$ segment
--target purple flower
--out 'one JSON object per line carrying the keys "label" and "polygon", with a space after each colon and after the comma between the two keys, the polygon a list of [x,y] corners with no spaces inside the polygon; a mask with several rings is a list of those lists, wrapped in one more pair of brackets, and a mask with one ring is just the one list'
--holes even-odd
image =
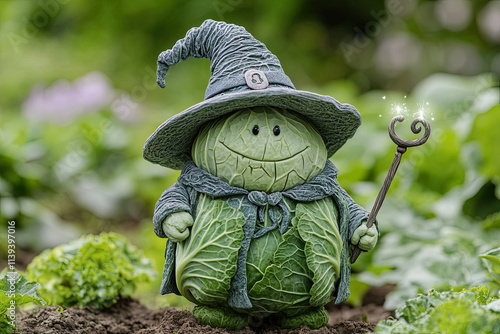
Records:
{"label": "purple flower", "polygon": [[78,78],[71,83],[65,80],[61,80],[56,82],[51,86],[47,88],[38,85],[33,88],[29,96],[22,106],[23,114],[28,118],[36,120],[44,120],[63,123],[68,123],[72,121],[81,114],[96,112],[110,105],[113,100],[117,97],[118,93],[112,88],[108,79],[104,74],[95,71],[87,74],[82,77]]}

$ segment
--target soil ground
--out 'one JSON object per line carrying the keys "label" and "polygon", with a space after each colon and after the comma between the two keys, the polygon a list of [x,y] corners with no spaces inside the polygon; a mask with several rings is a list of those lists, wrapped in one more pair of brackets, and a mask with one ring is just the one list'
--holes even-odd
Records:
{"label": "soil ground", "polygon": [[172,308],[167,308],[152,310],[141,304],[136,299],[124,298],[112,307],[102,310],[97,310],[92,307],[77,308],[79,307],[62,308],[53,306],[41,307],[29,312],[21,312],[17,318],[18,333],[36,334],[126,334],[130,333],[147,334],[161,334],[165,333],[190,334],[208,333],[219,334],[233,333],[248,334],[294,333],[298,334],[308,333],[321,334],[325,333],[346,334],[352,334],[369,333],[374,329],[377,322],[388,317],[392,313],[382,308],[383,299],[371,298],[365,300],[367,304],[358,308],[353,308],[346,305],[339,306],[333,305],[326,305],[329,312],[329,322],[327,326],[313,331],[307,326],[289,330],[265,324],[259,327],[252,327],[248,326],[239,331],[233,331],[201,325],[189,311]]}

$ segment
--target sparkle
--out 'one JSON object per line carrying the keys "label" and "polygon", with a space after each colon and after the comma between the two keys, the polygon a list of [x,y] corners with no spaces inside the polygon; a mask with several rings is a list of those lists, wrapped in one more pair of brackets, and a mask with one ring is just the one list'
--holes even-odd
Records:
{"label": "sparkle", "polygon": [[[392,102],[390,105],[390,109],[392,114],[398,116],[404,115],[405,116],[412,116],[415,118],[419,118],[423,119],[428,118],[434,120],[434,116],[429,107],[430,103],[426,101],[422,101],[421,103],[411,103],[407,104],[406,100],[401,100],[398,102]],[[404,98],[406,99],[409,97],[405,95]],[[386,95],[381,98],[386,99]],[[379,117],[383,117],[380,114]]]}
{"label": "sparkle", "polygon": [[379,113],[379,117],[382,117],[381,113],[380,115]]}
{"label": "sparkle", "polygon": [[393,104],[392,107],[392,111],[397,115],[406,115],[408,114],[408,110],[406,106],[406,103],[404,103],[400,105],[398,104]]}
{"label": "sparkle", "polygon": [[[426,117],[433,116],[433,114],[430,110],[428,106],[429,106],[429,102],[423,102],[421,103],[417,103],[417,112],[413,113],[414,117],[425,119]],[[431,117],[431,120],[434,120],[434,117]]]}

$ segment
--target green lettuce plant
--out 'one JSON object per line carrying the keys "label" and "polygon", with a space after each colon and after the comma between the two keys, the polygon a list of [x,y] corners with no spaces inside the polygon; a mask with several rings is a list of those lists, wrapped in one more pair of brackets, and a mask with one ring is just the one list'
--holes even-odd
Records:
{"label": "green lettuce plant", "polygon": [[30,263],[27,270],[30,279],[36,279],[41,285],[40,294],[46,297],[48,305],[81,306],[89,305],[99,308],[108,307],[116,303],[120,296],[128,296],[133,294],[139,282],[150,281],[155,274],[150,261],[142,256],[142,252],[128,242],[127,238],[114,233],[104,233],[99,235],[88,235],[69,243],[43,252]]}
{"label": "green lettuce plant", "polygon": [[41,305],[45,305],[45,301],[37,294],[37,289],[39,289],[40,284],[36,282],[30,282],[16,272],[9,272],[0,279],[0,333],[9,333],[16,328],[15,323],[15,308],[32,302],[37,303]]}
{"label": "green lettuce plant", "polygon": [[376,328],[375,333],[388,334],[400,333],[415,334],[419,333],[488,334],[500,332],[500,310],[498,297],[489,297],[490,291],[485,287],[476,287],[458,292],[439,292],[431,289],[427,295],[420,294],[416,297],[407,301],[404,305],[396,310],[396,319],[390,318],[379,323]]}

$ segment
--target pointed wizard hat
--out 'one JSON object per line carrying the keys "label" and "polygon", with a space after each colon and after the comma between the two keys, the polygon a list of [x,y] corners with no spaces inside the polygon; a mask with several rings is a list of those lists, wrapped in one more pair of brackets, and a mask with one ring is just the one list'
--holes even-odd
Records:
{"label": "pointed wizard hat", "polygon": [[204,101],[195,105],[172,117],[159,126],[155,132],[147,139],[143,151],[144,158],[150,162],[174,169],[181,169],[191,158],[192,144],[200,129],[207,122],[241,109],[262,106],[277,107],[298,113],[315,127],[323,138],[330,157],[352,137],[361,123],[360,114],[352,105],[340,103],[333,97],[297,90],[283,70],[277,57],[268,50],[264,44],[257,40],[241,26],[206,19],[200,27],[190,29],[184,38],[176,42],[172,49],[166,50],[159,55],[157,63],[157,82],[162,88],[166,87],[164,77],[170,66],[190,57],[211,59],[210,69],[212,74],[207,87]]}

